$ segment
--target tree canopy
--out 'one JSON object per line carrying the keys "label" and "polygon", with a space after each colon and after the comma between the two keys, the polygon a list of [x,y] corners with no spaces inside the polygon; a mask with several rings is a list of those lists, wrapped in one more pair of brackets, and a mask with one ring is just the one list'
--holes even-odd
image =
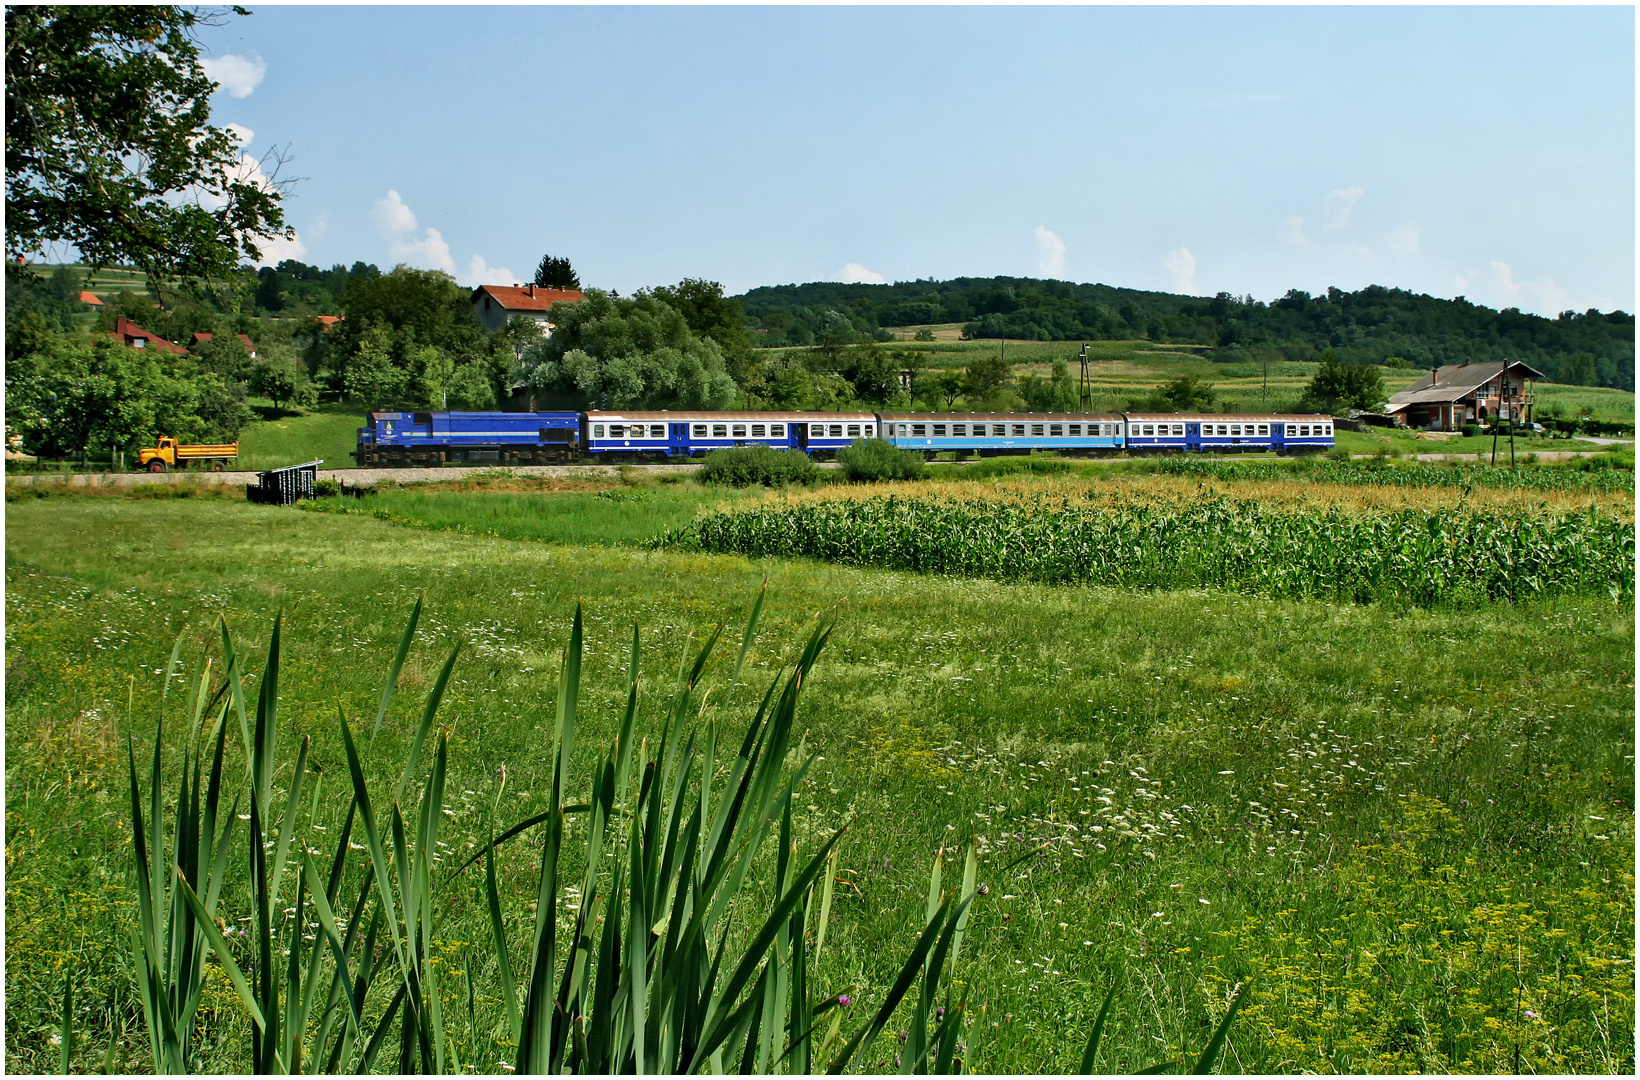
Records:
{"label": "tree canopy", "polygon": [[1558,381],[1634,389],[1634,315],[1620,311],[1563,312],[1551,319],[1510,308],[1498,311],[1458,298],[1450,300],[1374,285],[1352,292],[1332,288],[1316,297],[1296,289],[1269,303],[1223,293],[1207,298],[1051,280],[1000,277],[915,281],[881,285],[826,282],[756,288],[738,297],[755,339],[767,346],[810,346],[827,335],[852,334],[852,340],[880,339],[891,329],[942,323],[962,323],[964,337],[1054,341],[1138,339],[1202,346],[1218,361],[1315,360],[1329,347],[1345,365],[1388,364],[1399,360],[1426,370],[1443,364],[1511,358],[1530,363]]}
{"label": "tree canopy", "polygon": [[716,341],[695,335],[682,313],[652,293],[642,292],[631,298],[620,298],[593,288],[582,303],[559,303],[552,308],[553,334],[527,346],[519,363],[519,381],[533,390],[540,407],[661,408],[727,408],[735,399],[737,386],[725,368],[722,350]]}
{"label": "tree canopy", "polygon": [[286,234],[279,181],[245,165],[238,137],[209,123],[209,98],[216,85],[202,69],[195,29],[221,19],[220,13],[170,6],[83,6],[11,5],[6,10],[6,248],[14,256],[71,244],[90,265],[130,263],[145,271],[157,292],[168,277],[199,281],[226,277],[242,259],[259,260],[263,240]]}
{"label": "tree canopy", "polygon": [[536,286],[556,290],[580,290],[581,283],[568,258],[549,255],[543,256],[535,271],[533,282]]}

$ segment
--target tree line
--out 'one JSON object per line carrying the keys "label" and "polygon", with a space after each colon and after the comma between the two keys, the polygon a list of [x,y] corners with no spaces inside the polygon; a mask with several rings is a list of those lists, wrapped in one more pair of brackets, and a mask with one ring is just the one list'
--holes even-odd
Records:
{"label": "tree line", "polygon": [[1295,289],[1271,303],[1221,293],[1211,299],[1052,280],[999,277],[926,280],[879,285],[826,282],[757,288],[737,297],[760,344],[805,347],[844,333],[858,340],[890,339],[897,328],[961,322],[964,337],[1051,341],[1135,339],[1207,347],[1216,360],[1317,360],[1325,349],[1345,365],[1375,364],[1429,369],[1447,364],[1509,358],[1529,363],[1559,382],[1634,390],[1634,316],[1621,311],[1563,312],[1553,320],[1510,308],[1498,311],[1459,298],[1446,300],[1401,289],[1371,286],[1350,293],[1333,287],[1317,296]]}

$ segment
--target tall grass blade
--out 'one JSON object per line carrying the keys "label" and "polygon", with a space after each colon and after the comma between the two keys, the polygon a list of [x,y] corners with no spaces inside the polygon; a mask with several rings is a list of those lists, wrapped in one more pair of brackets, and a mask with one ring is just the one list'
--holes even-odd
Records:
{"label": "tall grass blade", "polygon": [[384,722],[395,692],[400,673],[407,657],[421,613],[425,597],[425,591],[418,595],[396,654],[389,671],[379,704],[378,713],[372,728],[370,743],[371,748]]}
{"label": "tall grass blade", "polygon": [[1202,1075],[1212,1073],[1219,1054],[1224,1045],[1237,1012],[1245,1000],[1251,983],[1250,979],[1237,988],[1229,1003],[1225,1014],[1210,1041],[1191,1069],[1192,1074]]}

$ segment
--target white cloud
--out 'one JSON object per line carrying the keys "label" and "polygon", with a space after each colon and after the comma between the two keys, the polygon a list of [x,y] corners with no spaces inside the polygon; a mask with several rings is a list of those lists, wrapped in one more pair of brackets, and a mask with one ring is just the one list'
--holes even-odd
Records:
{"label": "white cloud", "polygon": [[328,213],[321,212],[315,220],[309,230],[309,235],[318,242],[328,238],[329,224],[329,218]]}
{"label": "white cloud", "polygon": [[1309,246],[1309,239],[1305,234],[1305,219],[1297,214],[1289,217],[1283,222],[1280,231],[1280,236],[1283,242],[1293,246],[1304,247]]}
{"label": "white cloud", "polygon": [[1044,226],[1038,225],[1035,230],[1035,239],[1038,260],[1037,264],[1039,272],[1043,277],[1056,278],[1063,274],[1065,265],[1066,244],[1060,237]]}
{"label": "white cloud", "polygon": [[1187,247],[1182,247],[1168,253],[1161,262],[1162,267],[1173,274],[1175,287],[1179,292],[1190,295],[1197,295],[1198,289],[1194,280],[1197,268],[1197,260]]}
{"label": "white cloud", "polygon": [[224,130],[234,136],[241,148],[247,147],[254,138],[254,131],[242,125],[230,122],[224,125]]}
{"label": "white cloud", "polygon": [[437,229],[428,227],[423,238],[418,240],[407,239],[394,243],[389,250],[393,260],[425,269],[441,270],[454,276],[455,264],[448,244]]}
{"label": "white cloud", "polygon": [[1383,241],[1384,246],[1392,253],[1403,258],[1410,258],[1416,255],[1420,249],[1421,235],[1417,225],[1406,224],[1398,227],[1386,236]]}
{"label": "white cloud", "polygon": [[417,221],[414,214],[403,201],[398,191],[390,189],[387,196],[377,202],[370,212],[370,218],[384,239],[395,242],[417,229]]}
{"label": "white cloud", "polygon": [[1323,228],[1329,230],[1343,229],[1350,224],[1355,206],[1367,190],[1363,185],[1349,188],[1332,190],[1326,198],[1323,211]]}
{"label": "white cloud", "polygon": [[205,74],[236,99],[245,98],[257,88],[265,76],[268,66],[266,61],[259,57],[250,57],[228,54],[218,58],[204,58],[200,62]]}
{"label": "white cloud", "polygon": [[262,240],[257,243],[263,256],[257,261],[256,266],[274,266],[287,259],[302,261],[307,255],[307,248],[299,236],[293,232],[290,236]]}
{"label": "white cloud", "polygon": [[475,254],[469,259],[466,283],[475,287],[483,285],[510,285],[522,280],[508,268],[490,268],[483,256]]}
{"label": "white cloud", "polygon": [[859,263],[847,263],[841,272],[842,280],[846,283],[859,283],[886,284],[885,276],[869,269]]}
{"label": "white cloud", "polygon": [[1565,308],[1567,294],[1550,276],[1537,281],[1516,281],[1511,267],[1505,262],[1493,260],[1485,272],[1472,271],[1455,279],[1460,292],[1481,303],[1498,308],[1515,307],[1552,317]]}

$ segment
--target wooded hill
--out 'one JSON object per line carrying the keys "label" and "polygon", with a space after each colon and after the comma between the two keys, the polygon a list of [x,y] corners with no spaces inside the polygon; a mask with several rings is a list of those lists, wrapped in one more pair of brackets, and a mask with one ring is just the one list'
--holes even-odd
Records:
{"label": "wooded hill", "polygon": [[1508,357],[1529,363],[1559,382],[1634,390],[1635,316],[1621,311],[1564,312],[1555,320],[1509,308],[1500,312],[1459,298],[1446,300],[1401,289],[1372,286],[1350,293],[1334,288],[1317,297],[1296,289],[1271,304],[1225,293],[1209,298],[1031,278],[996,277],[925,280],[879,285],[822,282],[757,288],[737,297],[761,345],[801,346],[844,335],[883,339],[894,328],[961,322],[965,337],[1055,341],[1137,339],[1209,347],[1215,360],[1314,359],[1327,347],[1348,364],[1385,364],[1397,357],[1418,368]]}

